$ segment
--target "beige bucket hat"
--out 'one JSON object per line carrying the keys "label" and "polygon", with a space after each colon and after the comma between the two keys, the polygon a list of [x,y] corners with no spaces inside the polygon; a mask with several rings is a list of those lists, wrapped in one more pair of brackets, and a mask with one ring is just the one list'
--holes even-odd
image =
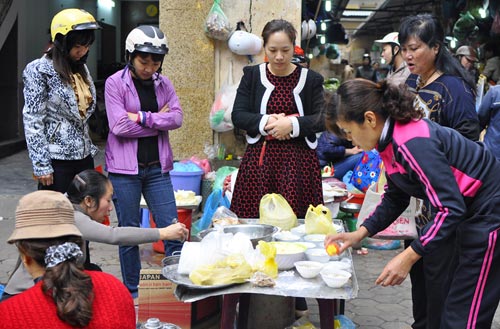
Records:
{"label": "beige bucket hat", "polygon": [[75,224],[74,210],[72,205],[66,196],[59,192],[45,190],[41,190],[25,195],[20,199],[16,209],[15,217],[15,228],[12,234],[8,240],[8,243],[13,243],[17,240],[52,238],[69,235],[83,236]]}

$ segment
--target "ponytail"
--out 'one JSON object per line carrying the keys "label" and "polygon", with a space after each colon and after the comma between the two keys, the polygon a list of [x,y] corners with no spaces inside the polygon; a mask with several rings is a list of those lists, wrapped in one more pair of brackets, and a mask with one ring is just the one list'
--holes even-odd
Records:
{"label": "ponytail", "polygon": [[53,257],[60,258],[61,255],[50,257],[47,252],[51,247],[55,247],[71,243],[75,244],[77,250],[81,250],[84,244],[82,238],[77,236],[64,236],[55,238],[16,240],[16,245],[20,252],[30,257],[39,265],[46,269],[42,279],[42,290],[48,297],[53,299],[56,306],[57,314],[61,320],[73,327],[86,327],[90,323],[93,313],[92,307],[93,297],[93,284],[90,276],[83,271],[83,257],[72,257],[72,253],[54,261]]}
{"label": "ponytail", "polygon": [[336,134],[342,135],[335,123],[339,120],[361,124],[365,121],[365,111],[372,111],[384,119],[390,117],[399,122],[404,123],[414,119],[421,119],[424,115],[423,111],[414,107],[414,102],[415,96],[407,89],[406,85],[397,86],[389,83],[385,80],[376,83],[369,80],[359,78],[346,81],[341,85],[337,91],[337,96],[330,95],[326,103],[327,128]]}

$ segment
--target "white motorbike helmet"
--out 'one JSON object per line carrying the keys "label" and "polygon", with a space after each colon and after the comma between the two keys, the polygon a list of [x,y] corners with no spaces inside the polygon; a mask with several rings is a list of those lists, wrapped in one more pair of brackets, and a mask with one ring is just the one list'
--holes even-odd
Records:
{"label": "white motorbike helmet", "polygon": [[[391,47],[391,51],[392,55],[390,63],[387,64],[392,65],[393,65],[395,56],[400,52],[401,48],[399,41],[399,33],[397,32],[391,32],[386,35],[381,39],[376,40],[373,42],[384,45],[385,44],[389,44]],[[397,52],[395,48],[395,47],[397,46],[398,47]]]}
{"label": "white motorbike helmet", "polygon": [[311,19],[307,20],[306,22],[306,20],[302,21],[301,28],[301,40],[303,41],[308,40],[312,38],[316,35],[317,29],[315,21]]}
{"label": "white motorbike helmet", "polygon": [[399,33],[397,32],[391,32],[386,35],[381,39],[376,40],[374,41],[375,43],[386,44],[384,43],[394,44],[398,46],[400,46],[399,40],[398,37]]}
{"label": "white motorbike helmet", "polygon": [[262,48],[262,41],[260,37],[254,34],[242,30],[238,30],[233,32],[230,37],[228,41],[228,46],[231,51],[239,55],[255,55],[259,54]]}
{"label": "white motorbike helmet", "polygon": [[129,61],[130,54],[134,53],[135,51],[154,54],[164,55],[168,54],[169,50],[166,37],[164,33],[158,28],[154,26],[147,25],[143,25],[136,28],[131,31],[128,35],[126,39],[125,45],[126,55],[126,60]]}

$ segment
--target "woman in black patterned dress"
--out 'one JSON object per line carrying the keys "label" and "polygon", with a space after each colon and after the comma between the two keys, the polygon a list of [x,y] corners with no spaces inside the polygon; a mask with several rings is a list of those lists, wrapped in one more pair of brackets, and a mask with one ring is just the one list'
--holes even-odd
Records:
{"label": "woman in black patterned dress", "polygon": [[231,210],[241,218],[258,218],[260,200],[266,193],[277,193],[283,195],[299,218],[303,218],[310,204],[317,205],[323,203],[320,167],[315,150],[317,143],[316,133],[324,130],[322,111],[323,103],[323,77],[315,72],[291,63],[297,33],[294,27],[285,20],[278,19],[267,22],[262,33],[265,53],[270,62],[246,67],[238,89],[232,115],[234,126],[246,131],[248,145],[241,164],[235,184],[231,205]]}

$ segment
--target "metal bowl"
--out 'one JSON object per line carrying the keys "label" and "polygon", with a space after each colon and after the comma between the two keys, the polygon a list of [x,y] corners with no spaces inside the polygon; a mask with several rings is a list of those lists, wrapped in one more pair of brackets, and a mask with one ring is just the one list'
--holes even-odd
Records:
{"label": "metal bowl", "polygon": [[340,206],[340,210],[347,213],[357,213],[359,212],[361,208],[361,204],[355,203],[350,203],[343,201],[345,202],[341,202]]}
{"label": "metal bowl", "polygon": [[162,259],[162,263],[163,267],[171,265],[179,264],[180,259],[180,255],[171,255],[173,256],[168,256]]}
{"label": "metal bowl", "polygon": [[[241,233],[247,236],[251,241],[253,246],[256,247],[259,241],[264,241],[268,242],[272,241],[273,234],[277,233],[279,229],[275,226],[263,224],[240,224],[238,225],[227,225],[222,228],[224,233],[231,233],[235,234],[237,233]],[[207,234],[216,230],[217,229],[213,228],[199,232],[197,236],[200,240],[204,238]]]}

